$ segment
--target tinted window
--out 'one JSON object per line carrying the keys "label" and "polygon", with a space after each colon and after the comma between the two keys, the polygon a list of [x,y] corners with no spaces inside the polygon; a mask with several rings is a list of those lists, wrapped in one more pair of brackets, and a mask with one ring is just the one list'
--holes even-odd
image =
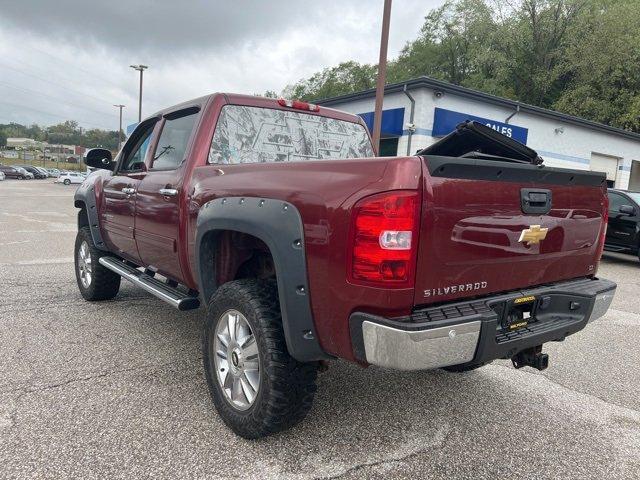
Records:
{"label": "tinted window", "polygon": [[639,206],[640,204],[640,193],[636,192],[628,192],[628,194]]}
{"label": "tinted window", "polygon": [[189,109],[190,114],[172,118],[166,118],[158,143],[153,160],[152,168],[157,169],[175,169],[181,164],[185,157],[187,147],[197,116],[197,112],[193,113],[193,109]]}
{"label": "tinted window", "polygon": [[621,205],[629,205],[629,201],[621,195],[613,193],[608,193],[609,201],[609,210],[611,211],[618,212]]}
{"label": "tinted window", "polygon": [[144,164],[146,155],[156,121],[152,121],[138,127],[133,133],[131,137],[123,149],[124,159],[119,170],[130,171],[140,170]]}
{"label": "tinted window", "polygon": [[234,164],[245,163],[297,161],[350,158],[364,158],[374,156],[370,139],[364,127],[360,124],[294,111],[242,106],[228,105],[223,108],[217,123],[208,158],[209,163]]}

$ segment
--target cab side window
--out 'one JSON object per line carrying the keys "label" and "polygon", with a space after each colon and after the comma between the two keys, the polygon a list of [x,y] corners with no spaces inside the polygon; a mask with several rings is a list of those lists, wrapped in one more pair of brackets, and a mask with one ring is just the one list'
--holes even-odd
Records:
{"label": "cab side window", "polygon": [[123,149],[123,157],[119,171],[139,171],[143,169],[146,155],[149,145],[151,141],[154,128],[157,122],[157,118],[140,125],[133,133],[129,140]]}
{"label": "cab side window", "polygon": [[609,201],[609,212],[619,212],[619,206],[631,204],[628,200],[621,195],[613,193],[608,193]]}
{"label": "cab side window", "polygon": [[165,122],[160,135],[153,159],[151,168],[155,170],[172,170],[177,168],[184,161],[189,141],[197,119],[199,110],[198,108],[191,108],[165,115]]}

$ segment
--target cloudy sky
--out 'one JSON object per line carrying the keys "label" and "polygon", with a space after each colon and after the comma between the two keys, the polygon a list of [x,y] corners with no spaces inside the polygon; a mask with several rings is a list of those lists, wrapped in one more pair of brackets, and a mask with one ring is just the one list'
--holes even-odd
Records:
{"label": "cloudy sky", "polygon": [[[147,0],[0,0],[0,122],[37,123],[47,125],[74,118],[84,127],[117,129],[117,110],[112,104],[125,104],[124,125],[137,121],[138,74],[128,66],[133,63],[150,65],[144,76],[143,116],[161,108],[215,91],[226,91],[251,94],[272,90],[279,92],[286,86],[323,68],[348,60],[373,63],[377,61],[383,0],[252,0],[165,0],[161,1]],[[395,57],[406,42],[416,36],[428,10],[442,4],[445,0],[394,0],[393,5],[389,49],[390,57]]]}

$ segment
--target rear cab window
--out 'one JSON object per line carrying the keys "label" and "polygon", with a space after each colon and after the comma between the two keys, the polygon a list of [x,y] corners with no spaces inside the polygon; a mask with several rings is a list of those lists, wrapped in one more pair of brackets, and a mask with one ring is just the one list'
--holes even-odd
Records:
{"label": "rear cab window", "polygon": [[247,106],[227,105],[222,108],[214,133],[208,158],[209,164],[229,164],[307,161],[374,157],[374,153],[370,139],[364,126],[357,123],[294,111]]}

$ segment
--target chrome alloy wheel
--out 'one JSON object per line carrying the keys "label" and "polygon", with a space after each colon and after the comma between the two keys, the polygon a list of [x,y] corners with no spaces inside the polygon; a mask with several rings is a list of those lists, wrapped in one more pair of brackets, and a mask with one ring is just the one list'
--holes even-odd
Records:
{"label": "chrome alloy wheel", "polygon": [[256,399],[260,385],[260,362],[256,340],[245,316],[236,310],[228,310],[220,316],[216,328],[215,337],[213,341],[215,364],[217,378],[226,399],[233,407],[239,410],[246,410],[250,408]]}
{"label": "chrome alloy wheel", "polygon": [[83,241],[80,247],[78,254],[77,263],[78,263],[77,268],[78,268],[81,282],[84,288],[88,288],[91,284],[92,278],[92,270],[91,255],[87,241]]}

